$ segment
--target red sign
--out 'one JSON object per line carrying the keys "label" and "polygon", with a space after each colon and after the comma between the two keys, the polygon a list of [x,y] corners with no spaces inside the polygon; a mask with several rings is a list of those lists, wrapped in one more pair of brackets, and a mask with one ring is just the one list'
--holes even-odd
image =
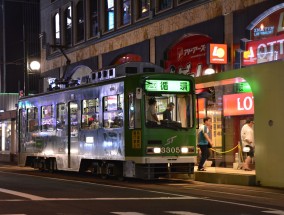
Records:
{"label": "red sign", "polygon": [[183,36],[183,37],[168,49],[167,54],[167,59],[165,62],[165,70],[168,72],[182,74],[192,75],[196,77],[201,76],[204,70],[208,68],[207,59],[207,46],[212,40],[212,38],[206,35],[196,34],[188,34]]}
{"label": "red sign", "polygon": [[272,36],[276,36],[284,33],[283,23],[284,17],[284,11],[283,4],[280,4],[270,8],[255,19],[249,27],[250,33],[250,40],[259,40],[263,38],[267,38]]}
{"label": "red sign", "polygon": [[213,64],[227,64],[227,45],[225,44],[210,44],[210,63]]}
{"label": "red sign", "polygon": [[225,95],[223,97],[223,108],[224,116],[228,116],[245,115],[254,114],[254,101],[253,94],[251,93],[243,93],[239,94],[235,94]]}
{"label": "red sign", "polygon": [[[206,115],[205,102],[206,101],[205,98],[199,98],[196,103],[196,109],[198,112],[197,114],[196,112],[196,117],[200,119],[206,118],[205,117]],[[197,103],[198,101],[198,105]]]}
{"label": "red sign", "polygon": [[268,62],[284,58],[284,53],[283,49],[284,49],[283,45],[284,41],[284,34],[281,35],[272,37],[265,39],[264,39],[257,41],[252,41],[247,43],[246,46],[246,50],[243,54],[243,64],[244,66],[256,64],[261,63]]}

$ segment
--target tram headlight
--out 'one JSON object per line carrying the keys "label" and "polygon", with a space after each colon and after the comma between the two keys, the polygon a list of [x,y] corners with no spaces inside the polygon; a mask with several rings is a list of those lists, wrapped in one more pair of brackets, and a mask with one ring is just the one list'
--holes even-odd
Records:
{"label": "tram headlight", "polygon": [[184,154],[189,152],[189,151],[188,147],[181,147],[181,153]]}
{"label": "tram headlight", "polygon": [[159,147],[155,147],[153,151],[154,151],[155,154],[157,154],[161,153],[161,148]]}
{"label": "tram headlight", "polygon": [[147,154],[160,154],[161,152],[161,148],[159,147],[147,147]]}
{"label": "tram headlight", "polygon": [[194,153],[195,151],[195,150],[194,146],[183,146],[180,148],[180,152],[183,154]]}

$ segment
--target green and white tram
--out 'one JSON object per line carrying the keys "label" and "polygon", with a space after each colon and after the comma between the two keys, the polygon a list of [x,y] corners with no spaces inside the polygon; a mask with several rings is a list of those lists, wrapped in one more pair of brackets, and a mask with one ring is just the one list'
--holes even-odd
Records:
{"label": "green and white tram", "polygon": [[[21,98],[18,105],[19,111],[18,127],[19,149],[19,162],[21,166],[30,166],[44,170],[93,171],[96,175],[132,177],[147,179],[153,179],[172,173],[184,173],[189,174],[193,173],[196,160],[195,98],[194,79],[189,76],[165,73],[158,66],[148,63],[132,62],[92,73],[88,77],[84,77],[85,83],[78,86],[70,87],[54,90],[33,96]],[[146,115],[148,107],[148,100],[153,97],[157,100],[156,109],[159,122],[153,126],[147,122]],[[174,103],[175,107],[172,113],[172,121],[163,120],[163,113],[170,102]]]}

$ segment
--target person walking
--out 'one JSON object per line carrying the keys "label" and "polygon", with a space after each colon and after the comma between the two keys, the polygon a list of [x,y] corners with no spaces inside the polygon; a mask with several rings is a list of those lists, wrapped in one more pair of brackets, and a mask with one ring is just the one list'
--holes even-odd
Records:
{"label": "person walking", "polygon": [[211,131],[212,121],[210,117],[205,117],[203,120],[204,123],[201,127],[198,134],[198,145],[201,151],[201,157],[200,161],[198,165],[198,171],[205,171],[204,167],[203,167],[206,160],[209,158],[210,154],[210,148],[213,146],[211,138]]}
{"label": "person walking", "polygon": [[253,118],[248,118],[243,126],[241,130],[241,136],[242,146],[247,149],[246,151],[246,155],[247,155],[242,167],[245,171],[251,171],[250,166],[252,159],[254,156],[255,143],[254,142],[254,130],[253,128],[254,122]]}

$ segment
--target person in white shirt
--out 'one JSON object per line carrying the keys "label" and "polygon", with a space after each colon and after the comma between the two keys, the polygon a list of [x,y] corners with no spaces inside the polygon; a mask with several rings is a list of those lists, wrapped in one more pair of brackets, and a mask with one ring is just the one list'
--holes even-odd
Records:
{"label": "person in white shirt", "polygon": [[254,138],[254,132],[253,128],[254,122],[253,118],[250,118],[246,120],[246,125],[245,123],[241,130],[241,139],[243,147],[248,147],[249,149],[248,153],[247,151],[247,156],[245,160],[242,168],[246,171],[251,171],[250,166],[252,159],[253,156],[254,158],[254,151],[255,147]]}

